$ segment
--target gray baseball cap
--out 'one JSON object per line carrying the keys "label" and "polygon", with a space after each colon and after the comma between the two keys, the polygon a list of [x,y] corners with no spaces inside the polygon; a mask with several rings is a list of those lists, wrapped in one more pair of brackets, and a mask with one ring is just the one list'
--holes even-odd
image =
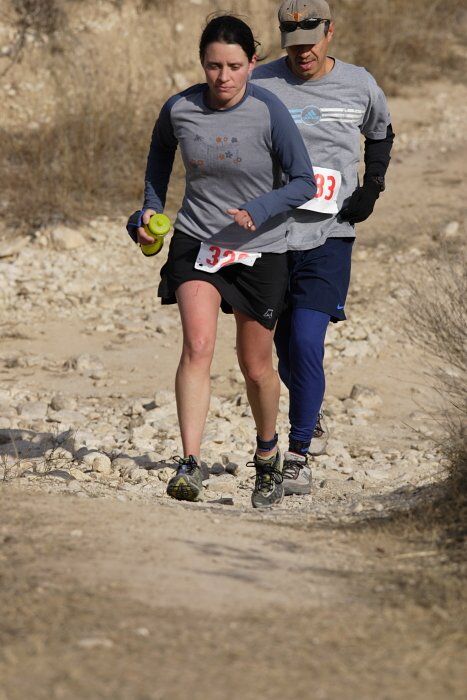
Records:
{"label": "gray baseball cap", "polygon": [[[313,27],[312,19],[331,20],[331,12],[328,3],[324,0],[284,0],[279,9],[278,15],[281,31],[281,46],[284,48],[295,45],[306,44],[316,44],[325,36],[325,22],[321,22]],[[304,23],[306,27],[307,20],[311,27],[305,28],[299,24]]]}

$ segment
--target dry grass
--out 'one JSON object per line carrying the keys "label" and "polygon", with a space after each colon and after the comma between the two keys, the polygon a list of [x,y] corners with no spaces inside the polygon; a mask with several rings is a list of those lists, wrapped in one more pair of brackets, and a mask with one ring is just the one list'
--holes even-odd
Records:
{"label": "dry grass", "polygon": [[57,79],[56,118],[50,125],[41,126],[39,130],[21,128],[14,132],[0,132],[1,149],[0,178],[2,193],[3,216],[8,219],[26,223],[26,211],[28,229],[40,226],[54,220],[77,219],[94,214],[126,211],[140,200],[145,161],[153,117],[135,113],[136,96],[128,80],[107,84],[96,66],[91,73],[69,70]]}
{"label": "dry grass", "polygon": [[[156,101],[148,110],[137,98],[144,80],[134,75],[130,78],[125,56],[122,52],[115,61],[106,57],[104,48],[97,54],[83,43],[79,65],[72,65],[76,44],[82,37],[71,36],[67,16],[70,6],[63,0],[7,0],[18,30],[17,59],[26,35],[31,32],[54,35],[55,39],[49,44],[56,53],[49,60],[56,75],[55,114],[50,123],[34,131],[21,123],[15,131],[0,131],[0,213],[6,225],[24,226],[26,211],[28,228],[54,221],[107,213],[128,213],[141,199],[142,177],[154,117],[165,96],[166,87],[159,89]],[[461,0],[447,0],[430,4],[417,0],[408,4],[400,0],[340,0],[338,12],[337,55],[367,66],[387,90],[392,88],[403,79],[404,84],[446,69],[455,54],[450,38],[463,17]],[[108,0],[117,13],[122,5],[132,2],[154,23],[164,10],[158,0]],[[433,44],[441,24],[447,40]],[[275,13],[277,2],[270,0],[271,17]],[[200,28],[205,13],[200,9]],[[266,43],[271,37],[259,36]]]}
{"label": "dry grass", "polygon": [[[22,477],[29,473],[38,476],[53,476],[57,471],[64,472],[74,465],[70,459],[70,453],[64,449],[68,442],[72,442],[74,438],[73,431],[61,433],[56,429],[50,433],[43,434],[40,446],[40,450],[38,454],[38,445],[32,442],[25,448],[25,440],[18,437],[18,431],[12,430],[8,431],[4,430],[0,431],[0,445],[2,449],[0,456],[0,482],[5,483]],[[18,439],[21,443],[18,448]]]}
{"label": "dry grass", "polygon": [[163,0],[140,0],[139,6],[143,11],[152,10],[157,10],[158,12],[163,11],[167,9],[167,3]]}
{"label": "dry grass", "polygon": [[59,29],[63,22],[64,16],[63,10],[58,5],[56,0],[11,0],[12,7],[16,15],[16,25],[19,31],[25,32],[32,31],[49,35]]}
{"label": "dry grass", "polygon": [[21,60],[27,44],[28,38],[50,38],[59,30],[64,28],[66,24],[66,15],[63,9],[57,4],[57,0],[9,0],[6,17],[1,19],[12,25],[15,31],[15,36],[8,52],[8,62],[0,74],[0,78],[7,73],[13,65]]}
{"label": "dry grass", "polygon": [[394,94],[401,87],[425,79],[434,79],[447,74],[451,77],[461,77],[463,68],[457,46],[465,41],[462,26],[465,30],[466,12],[464,0],[438,0],[428,3],[423,0],[376,0],[340,0],[336,3],[331,0],[330,4],[335,6],[337,27],[336,40],[339,56],[359,65],[365,66],[376,78],[378,82],[388,94]]}
{"label": "dry grass", "polygon": [[467,534],[467,447],[466,436],[467,414],[467,334],[465,324],[465,301],[467,290],[467,278],[465,270],[465,254],[460,243],[443,247],[436,259],[426,263],[423,278],[408,284],[409,298],[405,304],[409,336],[429,354],[429,375],[445,404],[444,416],[440,419],[445,432],[445,437],[441,445],[450,465],[450,477],[442,487],[441,498],[435,498],[434,509],[430,513],[430,519],[444,521],[453,536],[462,540]]}

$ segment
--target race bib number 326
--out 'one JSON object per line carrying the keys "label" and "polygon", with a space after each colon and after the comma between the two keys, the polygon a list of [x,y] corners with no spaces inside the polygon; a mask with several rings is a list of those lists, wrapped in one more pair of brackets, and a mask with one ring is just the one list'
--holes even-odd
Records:
{"label": "race bib number 326", "polygon": [[317,166],[313,166],[314,175],[317,187],[317,191],[314,198],[298,208],[326,214],[338,214],[337,198],[341,184],[342,177],[339,171],[327,168]]}
{"label": "race bib number 326", "polygon": [[237,251],[229,249],[222,248],[218,246],[205,243],[201,243],[198,255],[194,267],[205,272],[213,273],[226,266],[238,263],[249,266],[253,266],[256,260],[261,257],[261,253]]}

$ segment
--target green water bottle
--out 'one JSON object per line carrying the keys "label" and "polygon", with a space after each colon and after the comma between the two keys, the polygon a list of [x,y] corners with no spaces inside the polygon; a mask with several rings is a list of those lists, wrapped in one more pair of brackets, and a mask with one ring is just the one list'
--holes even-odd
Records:
{"label": "green water bottle", "polygon": [[147,234],[154,238],[154,243],[144,245],[140,245],[142,251],[145,256],[153,256],[160,252],[163,246],[164,238],[171,228],[171,222],[167,216],[159,213],[160,214],[153,214],[147,224],[143,224],[143,228]]}

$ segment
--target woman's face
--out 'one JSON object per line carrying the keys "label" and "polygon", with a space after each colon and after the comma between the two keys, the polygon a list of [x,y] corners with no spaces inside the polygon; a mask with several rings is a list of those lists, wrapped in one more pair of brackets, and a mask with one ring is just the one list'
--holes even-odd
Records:
{"label": "woman's face", "polygon": [[256,56],[250,61],[241,46],[237,44],[228,44],[220,42],[213,42],[207,45],[202,63],[209,89],[210,105],[216,109],[225,109],[231,107],[240,102],[244,94],[249,73],[253,70],[256,62]]}

